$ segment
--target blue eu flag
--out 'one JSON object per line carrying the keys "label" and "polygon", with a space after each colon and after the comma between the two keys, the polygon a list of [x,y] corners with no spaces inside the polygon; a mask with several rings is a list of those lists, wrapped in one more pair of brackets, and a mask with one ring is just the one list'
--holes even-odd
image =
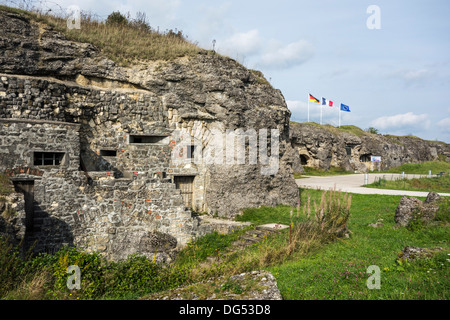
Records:
{"label": "blue eu flag", "polygon": [[340,110],[343,111],[347,112],[351,112],[349,106],[346,105],[341,103],[341,105]]}

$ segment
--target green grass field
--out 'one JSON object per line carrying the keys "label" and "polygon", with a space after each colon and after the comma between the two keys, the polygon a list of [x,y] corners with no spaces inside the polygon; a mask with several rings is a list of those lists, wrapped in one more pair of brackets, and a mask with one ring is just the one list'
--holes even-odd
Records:
{"label": "green grass field", "polygon": [[[395,210],[400,201],[401,196],[365,195],[353,194],[349,228],[352,232],[350,239],[339,240],[319,248],[304,256],[293,255],[291,260],[267,268],[277,277],[279,288],[284,298],[289,300],[310,299],[389,299],[450,299],[450,230],[448,225],[430,226],[417,231],[410,231],[405,228],[394,229],[394,218]],[[439,247],[446,249],[433,258],[412,262],[402,265],[396,263],[397,256],[405,246],[416,246],[428,248]],[[381,271],[381,289],[368,289],[367,282],[369,275],[366,271],[370,265],[377,265]],[[269,209],[247,211],[241,219],[259,223],[266,222],[274,218],[264,213]],[[277,207],[278,220],[285,222],[289,220],[290,211],[289,207]],[[315,190],[302,191],[302,201],[306,201],[306,194],[310,194],[313,199],[318,199],[320,192]],[[367,225],[382,221],[384,227],[374,228]]]}
{"label": "green grass field", "polygon": [[380,179],[370,184],[364,186],[366,187],[384,189],[402,190],[419,191],[450,193],[450,176],[446,175],[448,176],[425,178],[402,179],[388,180],[384,179]]}
{"label": "green grass field", "polygon": [[449,173],[450,167],[450,162],[442,161],[425,161],[427,162],[415,163],[407,163],[400,166],[384,171],[380,172],[393,173],[400,173],[405,172],[405,174],[418,174],[427,175],[430,169],[432,175],[438,174],[442,172]]}

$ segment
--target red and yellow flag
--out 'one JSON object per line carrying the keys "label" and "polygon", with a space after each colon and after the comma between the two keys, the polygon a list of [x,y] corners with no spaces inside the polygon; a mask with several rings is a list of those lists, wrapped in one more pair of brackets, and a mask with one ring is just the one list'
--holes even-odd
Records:
{"label": "red and yellow flag", "polygon": [[319,103],[320,105],[320,101],[316,98],[310,94],[309,95],[309,101],[312,102]]}

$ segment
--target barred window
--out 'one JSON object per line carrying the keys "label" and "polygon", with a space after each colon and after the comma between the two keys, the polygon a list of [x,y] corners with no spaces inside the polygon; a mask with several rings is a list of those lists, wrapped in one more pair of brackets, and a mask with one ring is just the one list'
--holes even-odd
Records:
{"label": "barred window", "polygon": [[61,152],[34,152],[34,162],[33,160],[34,165],[40,166],[53,165],[60,165],[62,164],[65,153]]}

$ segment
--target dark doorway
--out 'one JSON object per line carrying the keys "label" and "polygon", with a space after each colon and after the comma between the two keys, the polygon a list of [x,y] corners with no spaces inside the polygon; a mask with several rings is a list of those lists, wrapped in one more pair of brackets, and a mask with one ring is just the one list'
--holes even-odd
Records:
{"label": "dark doorway", "polygon": [[17,192],[24,193],[25,209],[26,214],[25,219],[25,230],[24,247],[27,251],[30,244],[29,242],[33,235],[34,229],[34,180],[21,180],[19,181],[13,181],[15,190]]}
{"label": "dark doorway", "polygon": [[371,154],[364,154],[360,156],[360,162],[370,162],[371,160]]}
{"label": "dark doorway", "polygon": [[174,183],[176,184],[176,188],[180,190],[182,195],[185,207],[189,208],[190,209],[192,208],[193,194],[193,183],[195,176],[174,176]]}
{"label": "dark doorway", "polygon": [[304,155],[300,155],[301,166],[302,165],[307,165],[308,163],[308,157]]}

